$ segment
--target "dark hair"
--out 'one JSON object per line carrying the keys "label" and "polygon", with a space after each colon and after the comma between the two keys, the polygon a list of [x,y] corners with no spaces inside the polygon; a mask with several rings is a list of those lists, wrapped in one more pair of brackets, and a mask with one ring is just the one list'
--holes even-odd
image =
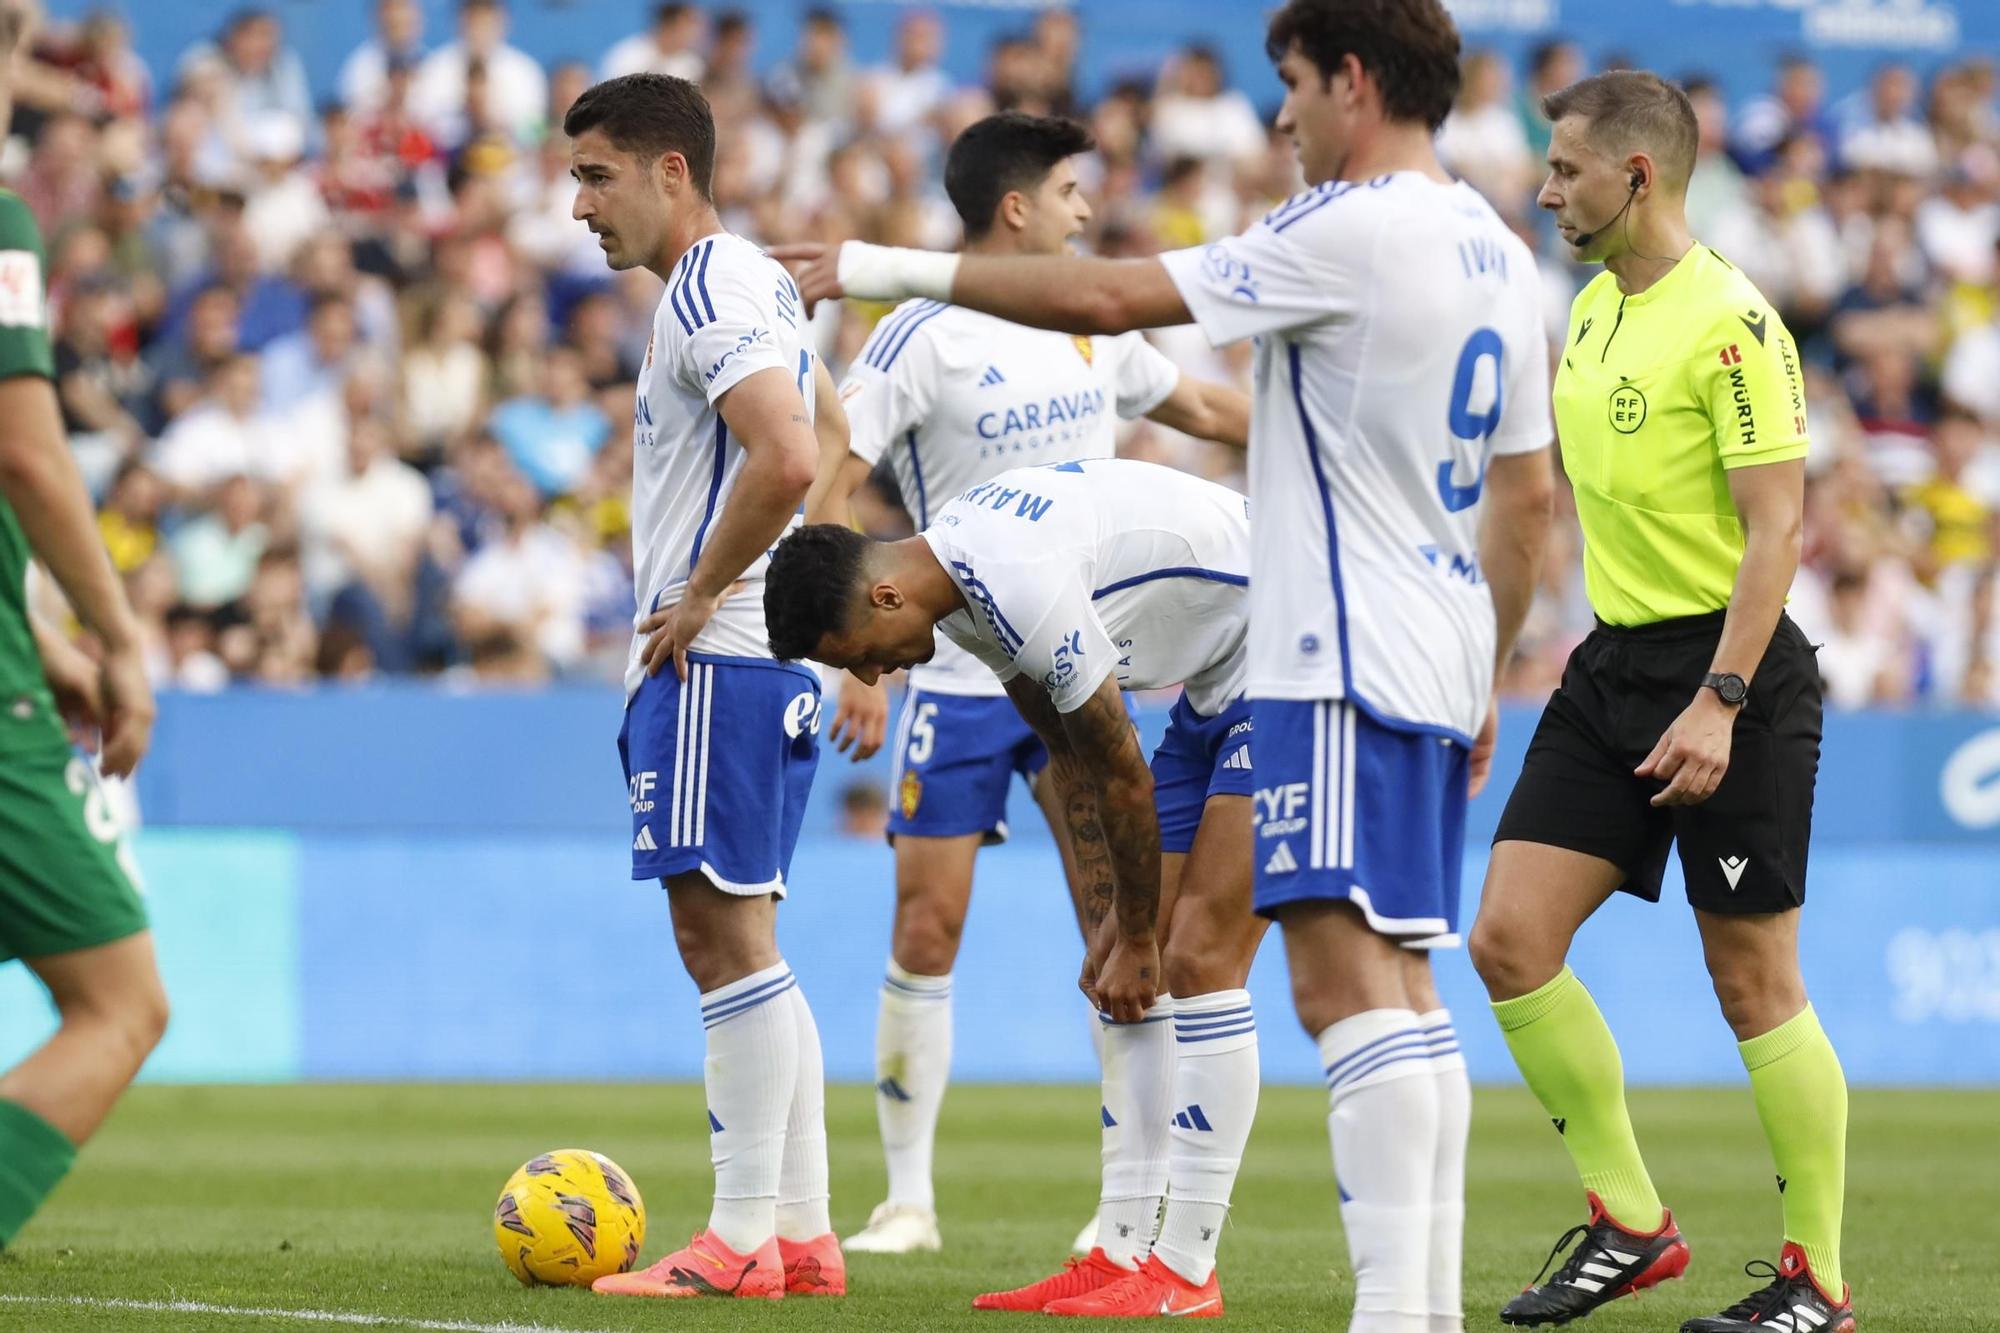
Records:
{"label": "dark hair", "polygon": [[1295,45],[1327,81],[1351,54],[1379,85],[1385,115],[1394,120],[1422,123],[1435,132],[1449,114],[1460,88],[1459,33],[1439,0],[1291,0],[1269,20],[1265,51],[1276,63]]}
{"label": "dark hair", "polygon": [[945,190],[962,220],[967,240],[980,238],[992,229],[998,207],[1008,193],[1035,189],[1061,161],[1092,148],[1095,140],[1081,124],[1065,118],[1037,116],[1011,111],[988,116],[965,129],[950,147],[945,169]]}
{"label": "dark hair", "polygon": [[807,9],[802,16],[802,24],[806,26],[822,26],[844,31],[844,25],[837,11],[828,6],[821,5]]}
{"label": "dark hair", "polygon": [[662,24],[679,20],[688,12],[689,4],[670,1],[657,4],[654,11],[653,19],[655,24]]}
{"label": "dark hair", "polygon": [[817,524],[798,528],[785,537],[773,551],[765,576],[764,606],[770,649],[781,661],[810,658],[825,635],[846,629],[871,540],[847,527],[835,524]]}
{"label": "dark hair", "polygon": [[714,120],[708,102],[695,84],[677,77],[653,73],[634,73],[599,82],[578,96],[564,116],[563,131],[571,140],[592,129],[601,129],[614,147],[649,164],[668,152],[678,152],[685,158],[692,181],[705,199],[711,197],[716,152]]}
{"label": "dark hair", "polygon": [[716,14],[713,21],[713,33],[718,37],[749,30],[752,26],[750,18],[744,11],[736,9],[727,9]]}
{"label": "dark hair", "polygon": [[1647,71],[1621,70],[1593,75],[1543,98],[1542,109],[1551,124],[1573,114],[1588,122],[1586,133],[1592,143],[1617,157],[1641,149],[1651,154],[1670,183],[1684,188],[1694,169],[1698,148],[1698,122],[1686,92],[1656,75]]}

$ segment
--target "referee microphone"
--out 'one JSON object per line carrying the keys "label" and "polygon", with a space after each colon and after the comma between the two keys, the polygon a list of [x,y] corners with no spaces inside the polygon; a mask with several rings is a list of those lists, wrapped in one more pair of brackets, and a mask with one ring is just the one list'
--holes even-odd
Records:
{"label": "referee microphone", "polygon": [[1627,199],[1618,211],[1602,225],[1590,231],[1579,233],[1572,243],[1574,247],[1580,250],[1588,246],[1594,239],[1619,221],[1626,214],[1636,197],[1636,192],[1644,183],[1644,173],[1636,168],[1631,173]]}

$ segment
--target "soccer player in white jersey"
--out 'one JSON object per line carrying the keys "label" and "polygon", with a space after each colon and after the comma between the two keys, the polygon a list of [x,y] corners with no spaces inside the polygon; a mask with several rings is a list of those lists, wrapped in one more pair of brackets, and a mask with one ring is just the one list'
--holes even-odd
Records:
{"label": "soccer player in white jersey", "polygon": [[1449,940],[1455,927],[1465,802],[1491,762],[1491,685],[1524,617],[1545,540],[1551,491],[1546,355],[1531,257],[1480,197],[1440,169],[1431,141],[1457,90],[1458,35],[1438,0],[1292,0],[1272,17],[1266,43],[1288,92],[1277,125],[1293,140],[1310,187],[1238,237],[1148,260],[986,259],[854,246],[774,252],[801,263],[806,297],[929,295],[1029,324],[1103,332],[1195,321],[1216,344],[1256,338],[1250,473],[1255,530],[1249,691],[1258,713],[1257,908],[1282,924],[1299,1016],[1318,1043],[1330,1092],[1329,1125],[1356,1284],[1353,1330],[1458,1330],[1468,1087],[1453,1033],[1417,944]]}
{"label": "soccer player in white jersey", "polygon": [[[1186,377],[1136,331],[1114,338],[1076,337],[1017,325],[935,301],[901,304],[878,324],[841,388],[850,427],[849,453],[820,510],[809,507],[808,521],[845,519],[848,499],[873,466],[886,457],[911,516],[920,530],[947,499],[1016,466],[1114,456],[1116,419],[1143,415],[1174,428],[1241,446],[1248,432],[1249,402],[1240,391]],[[1073,865],[1063,811],[1040,774],[1047,754],[989,669],[947,641],[931,661],[911,669],[896,731],[889,831],[896,859],[896,909],[877,1025],[877,1109],[888,1172],[888,1194],[864,1230],[844,1242],[851,1252],[898,1253],[939,1248],[931,1164],[952,1046],[951,975],[968,910],[977,850],[1005,839],[1008,790],[1016,773],[1032,784],[1069,865]],[[968,126],[949,149],[944,184],[964,224],[967,254],[1062,254],[1091,217],[1071,159],[1094,146],[1086,129],[1070,120],[1004,112]],[[1111,907],[1108,896],[1085,896],[1086,882],[1071,870],[1071,887],[1086,939]],[[833,733],[838,737],[855,696],[880,689],[846,677]]]}
{"label": "soccer player in white jersey", "polygon": [[[934,659],[936,631],[995,675],[1049,751],[1048,778],[1083,849],[1081,873],[1115,900],[1087,958],[1082,984],[1104,1017],[1103,1183],[1099,1245],[1049,1279],[975,1299],[975,1308],[1070,1315],[1221,1314],[1215,1252],[1258,1099],[1256,1027],[1245,980],[1267,923],[1251,911],[1251,718],[1242,694],[1248,614],[1249,520],[1242,495],[1172,469],[1134,461],[1095,459],[1005,471],[956,495],[916,538],[883,545],[836,525],[805,526],[775,551],[765,598],[774,652],[807,654],[868,680]],[[1141,689],[1185,685],[1149,771],[1124,707],[1120,689]]]}
{"label": "soccer player in white jersey", "polygon": [[564,118],[578,190],[574,211],[596,234],[612,269],[647,268],[665,281],[635,401],[633,508],[638,607],[620,746],[631,803],[633,878],[663,881],[683,965],[699,987],[715,1192],[708,1226],[686,1246],[641,1271],[600,1278],[596,1291],[660,1297],[844,1294],[845,1266],[829,1223],[821,1045],[811,1012],[778,950],[773,926],[818,754],[819,682],[809,669],[771,658],[759,592],[770,549],[795,518],[816,470],[811,381],[815,365],[792,280],[752,244],[723,230],[710,199],[716,140],[709,106],[691,82],[643,73],[599,83],[579,97]]}

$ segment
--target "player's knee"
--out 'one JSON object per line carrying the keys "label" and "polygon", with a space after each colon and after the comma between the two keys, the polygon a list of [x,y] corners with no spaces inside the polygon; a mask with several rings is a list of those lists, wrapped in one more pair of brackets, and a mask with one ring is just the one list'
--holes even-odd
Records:
{"label": "player's knee", "polygon": [[898,909],[891,954],[899,967],[920,976],[940,976],[948,974],[954,966],[964,927],[963,918],[928,903]]}
{"label": "player's knee", "polygon": [[1474,967],[1490,994],[1497,998],[1510,998],[1533,990],[1550,978],[1536,975],[1544,968],[1545,961],[1538,957],[1532,932],[1499,915],[1481,912],[1467,938],[1467,950]]}
{"label": "player's knee", "polygon": [[1163,979],[1170,995],[1190,996],[1243,987],[1247,980],[1248,961],[1241,941],[1235,937],[1237,933],[1208,921],[1185,922],[1177,918],[1174,932],[1162,953]]}
{"label": "player's knee", "polygon": [[169,1002],[156,975],[129,986],[76,999],[62,1008],[62,1023],[87,1038],[105,1058],[135,1072],[163,1038],[169,1019]]}
{"label": "player's knee", "polygon": [[1723,1016],[1739,1040],[1746,1040],[1779,1026],[1802,1009],[1805,1002],[1804,984],[1795,969],[1767,968],[1760,960],[1731,958],[1709,960],[1712,985]]}

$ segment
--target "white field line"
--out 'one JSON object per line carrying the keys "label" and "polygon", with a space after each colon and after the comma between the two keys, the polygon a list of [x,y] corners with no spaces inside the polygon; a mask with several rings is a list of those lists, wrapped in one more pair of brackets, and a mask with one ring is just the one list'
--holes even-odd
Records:
{"label": "white field line", "polygon": [[589,1333],[593,1331],[562,1330],[555,1326],[515,1322],[486,1323],[458,1320],[439,1320],[352,1312],[232,1306],[190,1301],[156,1301],[0,1294],[0,1304],[32,1305],[111,1310],[293,1320],[304,1323],[318,1323],[377,1328],[399,1328],[425,1330],[431,1333]]}

